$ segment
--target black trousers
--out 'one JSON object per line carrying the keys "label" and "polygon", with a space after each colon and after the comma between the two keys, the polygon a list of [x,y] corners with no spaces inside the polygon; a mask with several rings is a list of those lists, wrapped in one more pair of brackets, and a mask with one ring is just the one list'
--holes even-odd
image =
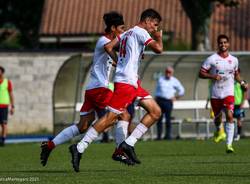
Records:
{"label": "black trousers", "polygon": [[165,116],[166,124],[165,135],[164,139],[170,139],[172,138],[171,133],[172,126],[171,125],[171,113],[173,108],[173,104],[172,100],[164,99],[166,98],[156,97],[156,101],[160,107],[162,111],[162,115],[158,121],[157,124],[157,139],[161,139],[162,131],[163,130],[162,127],[163,126],[162,123],[163,116]]}

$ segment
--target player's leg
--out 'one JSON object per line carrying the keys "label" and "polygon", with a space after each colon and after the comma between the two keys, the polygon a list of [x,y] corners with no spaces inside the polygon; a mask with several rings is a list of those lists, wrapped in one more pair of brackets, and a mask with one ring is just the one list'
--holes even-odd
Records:
{"label": "player's leg", "polygon": [[94,111],[93,111],[88,114],[84,115],[81,115],[80,118],[79,122],[76,124],[74,124],[66,128],[57,135],[52,141],[53,142],[55,146],[62,144],[70,140],[74,137],[85,132],[91,124],[95,119],[95,115]]}
{"label": "player's leg", "polygon": [[112,154],[112,158],[114,161],[118,161],[124,163],[128,165],[134,165],[134,162],[131,161],[122,150],[122,149],[119,148],[119,145],[127,138],[128,132],[128,127],[131,122],[131,118],[132,120],[134,109],[133,111],[134,105],[132,104],[128,106],[127,110],[124,111],[119,117],[115,127],[115,139],[116,147],[114,153]]}
{"label": "player's leg", "polygon": [[161,114],[161,110],[160,108],[153,98],[147,98],[149,99],[144,99],[140,100],[139,105],[143,107],[147,112],[143,117],[140,122],[135,129],[131,134],[126,140],[127,144],[129,141],[129,145],[134,146],[134,145],[140,137],[141,138],[148,129],[150,127],[160,118]]}
{"label": "player's leg", "polygon": [[222,120],[222,112],[224,107],[223,106],[223,100],[219,99],[211,99],[211,104],[214,115],[214,122],[216,130],[215,129],[214,138],[214,142],[219,143],[217,142],[224,141],[226,138],[226,134],[225,134],[223,125]]}
{"label": "player's leg", "polygon": [[132,116],[130,114],[126,109],[122,114],[119,115],[118,121],[115,128],[115,139],[116,147],[118,148],[120,144],[121,143],[126,139],[128,132],[128,128],[130,120]]}
{"label": "player's leg", "polygon": [[134,99],[136,95],[136,90],[133,86],[121,83],[115,83],[115,90],[111,100],[109,102],[109,111],[90,128],[89,128],[87,132],[83,138],[77,145],[75,144],[71,145],[69,149],[70,149],[72,160],[73,167],[76,172],[79,172],[79,167],[81,156],[81,154],[85,151],[89,144],[90,144],[98,137],[99,133],[101,133],[107,128],[113,125],[117,119],[119,115],[120,114],[121,114],[126,107],[126,105],[131,103]]}
{"label": "player's leg", "polygon": [[234,141],[239,141],[240,139],[242,127],[242,124],[241,117],[237,117],[239,118],[236,118],[236,122],[237,130],[236,128],[237,132],[235,134]]}
{"label": "player's leg", "polygon": [[5,108],[0,108],[0,120],[1,128],[2,130],[0,140],[1,138],[0,142],[0,146],[4,146],[5,145],[5,141],[7,136],[7,129],[8,113],[8,109],[7,107]]}
{"label": "player's leg", "polygon": [[113,125],[118,116],[116,113],[111,112],[107,112],[103,117],[96,122],[94,126],[89,128],[85,135],[82,139],[78,144],[74,144],[69,147],[69,148],[72,158],[71,162],[73,167],[76,172],[79,172],[80,160],[82,156],[82,153],[87,149],[88,145],[92,143],[95,139],[96,140],[99,134],[100,133],[101,133],[107,128]]}
{"label": "player's leg", "polygon": [[226,120],[225,129],[227,137],[226,136],[227,153],[231,153],[235,151],[234,150],[232,146],[234,134],[234,128],[233,115],[232,111],[231,111],[227,109],[226,110],[225,112],[226,116]]}
{"label": "player's leg", "polygon": [[80,120],[79,120],[78,124],[74,124],[62,130],[53,140],[42,142],[41,147],[41,152],[40,157],[41,163],[44,167],[47,164],[48,158],[53,149],[57,146],[66,142],[70,140],[74,137],[80,134],[85,132],[88,128],[90,124],[94,121],[95,117],[94,111],[90,113],[85,115],[80,116]]}
{"label": "player's leg", "polygon": [[7,123],[2,123],[2,146],[6,145],[5,144],[5,141],[7,136],[8,126],[7,128]]}
{"label": "player's leg", "polygon": [[91,97],[89,94],[89,92],[86,92],[85,95],[85,101],[80,111],[80,119],[78,124],[74,124],[62,130],[54,139],[50,141],[46,141],[41,143],[41,150],[40,157],[41,163],[44,167],[47,164],[48,158],[51,152],[56,146],[66,142],[67,141],[68,141],[74,137],[85,131],[86,131],[90,124],[94,121],[95,117],[94,110],[94,106],[92,102],[91,100],[90,102]]}
{"label": "player's leg", "polygon": [[89,128],[89,129],[81,141],[78,143],[77,148],[79,152],[79,153],[83,153],[84,151],[88,146],[90,144],[98,137],[99,133],[101,133],[106,129],[114,124],[115,120],[119,117],[118,116],[116,113],[112,112],[107,112],[106,114],[93,125],[94,126]]}
{"label": "player's leg", "polygon": [[234,134],[234,125],[233,116],[234,102],[234,98],[233,96],[229,96],[224,99],[225,110],[226,120],[225,128],[227,137],[226,138],[226,147],[227,145],[226,151],[227,153],[231,153],[235,151],[234,150],[232,146]]}
{"label": "player's leg", "polygon": [[131,134],[120,146],[128,156],[131,160],[138,164],[140,164],[141,163],[136,154],[134,150],[134,146],[137,141],[146,133],[149,127],[150,127],[160,118],[161,114],[161,110],[160,108],[153,98],[147,98],[145,99],[141,99],[139,103],[147,112],[141,120],[141,121],[136,127]]}
{"label": "player's leg", "polygon": [[234,139],[235,141],[239,141],[240,139],[242,128],[242,121],[245,116],[244,110],[239,106],[241,105],[235,105],[234,108],[234,113],[233,115],[235,119],[236,117],[236,121],[237,131],[236,130],[235,135]]}
{"label": "player's leg", "polygon": [[134,150],[134,146],[137,141],[138,140],[146,133],[149,127],[153,124],[160,118],[161,114],[161,110],[159,106],[149,93],[144,89],[140,86],[140,82],[138,79],[138,86],[136,94],[137,96],[137,100],[139,100],[139,105],[143,107],[147,112],[143,117],[140,122],[133,131],[127,139],[123,142],[122,142],[120,146],[130,159],[136,163],[139,164],[141,163],[136,154]]}

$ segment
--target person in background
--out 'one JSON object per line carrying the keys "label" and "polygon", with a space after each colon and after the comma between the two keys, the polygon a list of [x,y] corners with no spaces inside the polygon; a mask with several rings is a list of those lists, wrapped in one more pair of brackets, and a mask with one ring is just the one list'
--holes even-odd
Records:
{"label": "person in background", "polygon": [[6,78],[4,76],[5,70],[1,65],[0,68],[0,123],[2,130],[0,140],[0,146],[4,146],[7,135],[7,127],[8,115],[9,105],[10,107],[10,114],[13,115],[14,113],[14,104],[13,89],[12,82]]}
{"label": "person in background", "polygon": [[250,109],[250,88],[248,88],[247,93],[247,99],[249,106]]}
{"label": "person in background", "polygon": [[[234,108],[234,112],[233,117],[236,118],[237,122],[237,128],[235,132],[236,133],[234,139],[235,141],[239,141],[240,139],[241,132],[242,126],[242,120],[245,116],[245,113],[243,109],[244,102],[246,98],[246,93],[247,95],[245,88],[243,88],[240,84],[240,83],[235,80],[234,87],[234,95],[235,99]],[[238,69],[239,74],[240,73],[240,69]]]}
{"label": "person in background", "polygon": [[212,108],[215,116],[214,121],[216,129],[215,135],[215,139],[220,140],[222,140],[221,124],[222,120],[222,113],[225,113],[226,119],[225,127],[226,135],[226,153],[233,153],[234,149],[232,145],[233,141],[234,133],[233,110],[234,110],[234,80],[238,81],[243,88],[248,89],[248,84],[243,80],[242,80],[240,75],[238,71],[238,59],[229,53],[229,48],[230,44],[229,41],[229,37],[225,35],[220,35],[217,37],[218,51],[207,58],[203,63],[200,69],[199,74],[200,78],[212,80],[211,103]]}
{"label": "person in background", "polygon": [[157,123],[157,140],[161,140],[162,130],[162,123],[163,115],[165,115],[166,127],[165,135],[164,139],[168,140],[172,139],[171,132],[171,114],[173,107],[173,102],[183,96],[185,92],[185,90],[183,86],[179,80],[173,76],[175,70],[171,67],[167,67],[165,71],[165,76],[160,77],[158,80],[155,93],[156,101],[160,107],[162,111],[162,114],[160,118]]}

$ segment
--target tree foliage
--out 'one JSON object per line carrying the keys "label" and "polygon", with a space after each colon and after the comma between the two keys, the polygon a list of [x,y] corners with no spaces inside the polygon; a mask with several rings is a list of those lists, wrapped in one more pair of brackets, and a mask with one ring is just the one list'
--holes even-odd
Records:
{"label": "tree foliage", "polygon": [[199,51],[206,50],[211,50],[211,47],[209,41],[209,37],[210,19],[214,9],[216,3],[219,3],[224,5],[225,6],[236,6],[239,4],[239,0],[180,0],[183,8],[190,19],[191,23],[192,31],[192,50],[201,50]]}
{"label": "tree foliage", "polygon": [[39,28],[41,20],[42,11],[44,0],[0,0],[0,30],[1,28],[0,37],[0,44],[8,40],[10,36],[16,35],[17,39],[16,39],[19,43],[21,48],[32,48],[37,47],[38,43],[38,38]]}

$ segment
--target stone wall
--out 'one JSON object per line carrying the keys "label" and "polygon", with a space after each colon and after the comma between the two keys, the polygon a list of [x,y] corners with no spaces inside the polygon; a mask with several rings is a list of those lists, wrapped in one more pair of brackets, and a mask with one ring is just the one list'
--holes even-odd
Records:
{"label": "stone wall", "polygon": [[64,62],[74,54],[66,53],[68,54],[48,53],[0,53],[0,65],[6,68],[5,77],[9,78],[12,82],[14,87],[15,109],[15,114],[12,116],[9,115],[9,133],[29,133],[38,131],[45,130],[52,132],[53,130],[53,114],[52,107],[53,85],[56,78],[57,73]]}

